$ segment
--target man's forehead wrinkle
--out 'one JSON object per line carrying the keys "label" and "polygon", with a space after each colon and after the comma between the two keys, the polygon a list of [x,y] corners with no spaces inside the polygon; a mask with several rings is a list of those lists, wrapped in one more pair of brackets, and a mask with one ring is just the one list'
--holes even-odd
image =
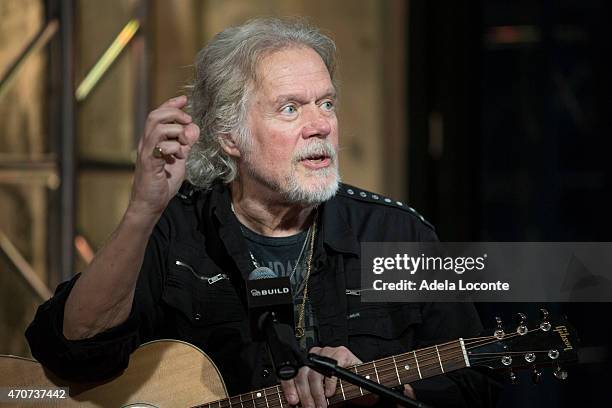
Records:
{"label": "man's forehead wrinkle", "polygon": [[[288,92],[282,92],[275,97],[271,94],[271,101],[275,103],[280,103],[286,101],[292,100],[296,100],[302,102],[307,102],[309,98],[309,92],[305,89],[301,89],[299,90],[294,88]],[[322,92],[312,92],[317,100],[323,98],[328,97],[332,98],[332,99],[336,97],[336,93],[335,88],[331,87]]]}
{"label": "man's forehead wrinkle", "polygon": [[[267,55],[260,60],[256,72],[256,83],[258,104],[262,103],[277,105],[282,99],[294,99],[301,102],[314,98],[319,99],[323,97],[335,95],[335,89],[328,70],[320,56],[314,51],[309,52],[308,49],[288,49]],[[288,96],[293,98],[286,98]]]}
{"label": "man's forehead wrinkle", "polygon": [[322,68],[317,67],[317,69],[313,71],[296,72],[294,67],[288,66],[282,68],[281,72],[274,70],[268,70],[262,77],[263,83],[277,84],[277,85],[285,83],[294,83],[297,76],[298,77],[303,78],[312,77],[316,77],[318,81],[322,78],[329,79],[329,75],[326,68],[320,69]]}
{"label": "man's forehead wrinkle", "polygon": [[322,73],[327,74],[327,70],[320,70],[320,71],[302,74],[289,73],[280,75],[268,76],[262,83],[265,92],[273,102],[281,99],[285,96],[301,96],[306,97],[313,93],[319,93],[319,84],[324,83],[323,95],[332,94],[336,94],[328,75],[322,76]]}

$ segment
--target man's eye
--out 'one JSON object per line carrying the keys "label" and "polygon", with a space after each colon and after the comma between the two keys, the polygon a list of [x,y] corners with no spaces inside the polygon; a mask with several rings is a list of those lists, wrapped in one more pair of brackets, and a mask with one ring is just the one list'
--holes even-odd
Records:
{"label": "man's eye", "polygon": [[330,111],[334,109],[334,105],[333,102],[329,101],[326,101],[321,105],[325,110]]}
{"label": "man's eye", "polygon": [[281,112],[285,114],[293,114],[297,112],[297,110],[295,106],[291,105],[287,105],[281,109]]}

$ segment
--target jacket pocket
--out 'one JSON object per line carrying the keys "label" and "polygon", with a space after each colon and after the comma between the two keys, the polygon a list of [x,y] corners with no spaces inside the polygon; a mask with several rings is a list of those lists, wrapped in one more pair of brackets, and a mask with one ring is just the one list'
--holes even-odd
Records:
{"label": "jacket pocket", "polygon": [[405,352],[414,348],[415,340],[415,333],[418,327],[422,322],[422,314],[419,306],[415,304],[370,304],[362,307],[350,309],[347,318],[349,348],[363,361],[369,361]]}
{"label": "jacket pocket", "polygon": [[195,327],[204,327],[216,325],[223,323],[242,321],[245,317],[245,312],[237,292],[230,280],[228,275],[222,271],[208,258],[201,256],[196,257],[179,254],[171,257],[162,295],[162,300],[179,314],[190,324]]}

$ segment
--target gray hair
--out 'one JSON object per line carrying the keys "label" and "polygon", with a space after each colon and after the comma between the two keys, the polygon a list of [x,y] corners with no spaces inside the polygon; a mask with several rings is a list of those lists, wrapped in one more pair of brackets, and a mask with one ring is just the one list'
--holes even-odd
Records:
{"label": "gray hair", "polygon": [[195,61],[195,78],[190,87],[190,112],[196,125],[200,127],[200,135],[190,152],[186,165],[186,175],[189,182],[199,188],[208,189],[217,179],[227,184],[237,177],[237,166],[233,158],[226,154],[221,145],[221,138],[227,134],[233,134],[239,147],[248,147],[250,142],[250,134],[246,124],[246,113],[249,95],[257,83],[256,71],[258,63],[263,57],[280,50],[295,47],[310,47],[319,54],[327,68],[333,83],[336,63],[336,48],[334,42],[316,28],[301,20],[295,20],[271,18],[257,18],[249,21],[242,25],[228,28],[218,34],[197,55]]}

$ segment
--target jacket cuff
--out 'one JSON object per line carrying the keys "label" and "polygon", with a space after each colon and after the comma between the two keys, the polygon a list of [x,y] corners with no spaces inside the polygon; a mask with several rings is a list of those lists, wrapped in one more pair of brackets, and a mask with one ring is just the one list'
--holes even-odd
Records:
{"label": "jacket cuff", "polygon": [[[27,329],[25,334],[34,357],[58,376],[68,380],[83,382],[100,381],[111,377],[127,367],[130,353],[139,345],[138,332],[138,322],[133,308],[127,320],[119,325],[106,331],[97,334],[91,338],[76,340],[69,340],[63,334],[64,307],[69,294],[80,275],[77,275],[69,281],[59,285],[53,298],[44,303],[38,308],[34,320]],[[96,367],[96,370],[90,370],[86,367]]]}

